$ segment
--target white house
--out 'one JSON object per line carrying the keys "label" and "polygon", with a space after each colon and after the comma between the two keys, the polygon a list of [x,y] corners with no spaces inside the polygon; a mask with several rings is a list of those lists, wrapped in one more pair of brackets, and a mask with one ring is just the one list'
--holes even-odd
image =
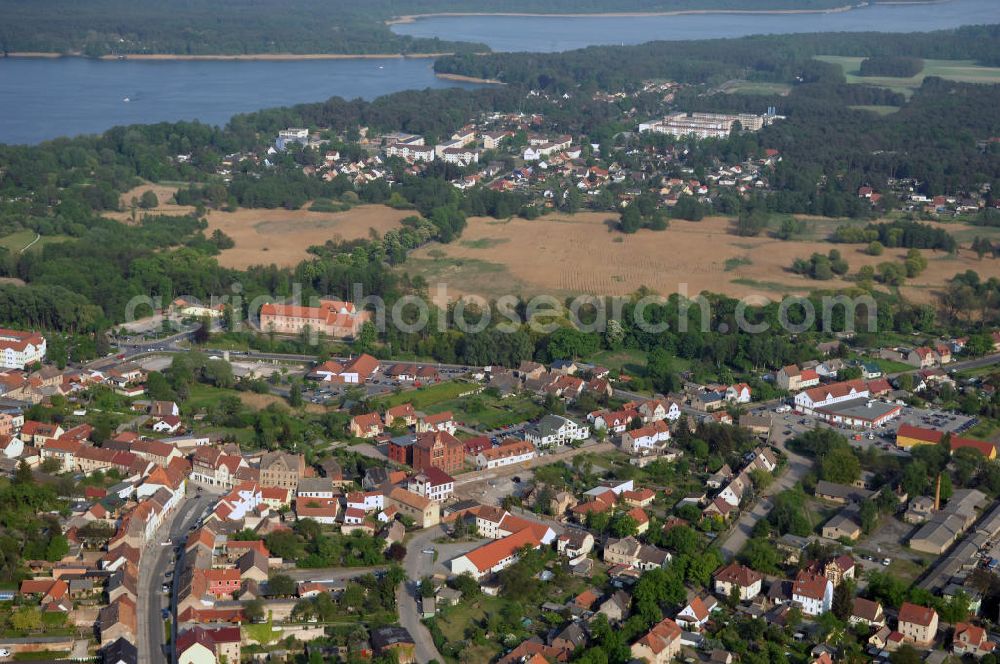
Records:
{"label": "white house", "polygon": [[346,501],[346,507],[351,508],[360,509],[365,512],[384,509],[384,494],[377,491],[370,491],[368,492],[352,492],[347,494]]}
{"label": "white house", "polygon": [[497,447],[486,448],[476,456],[476,464],[478,469],[491,469],[525,462],[535,458],[536,450],[533,442],[514,439],[504,441]]}
{"label": "white house", "polygon": [[664,420],[657,420],[638,429],[626,431],[622,434],[621,441],[622,450],[633,455],[647,454],[660,448],[670,439],[669,427]]}
{"label": "white house", "polygon": [[430,466],[410,478],[407,485],[407,490],[437,502],[444,502],[453,495],[455,482],[453,477],[436,467]]}
{"label": "white house", "polygon": [[801,604],[803,614],[813,616],[820,615],[831,610],[834,590],[832,582],[823,575],[805,570],[801,570],[794,581],[792,591],[792,600]]}
{"label": "white house", "polygon": [[0,367],[10,369],[24,369],[26,365],[39,363],[44,359],[46,352],[46,339],[38,333],[6,329],[0,329]]}
{"label": "white house", "polygon": [[673,422],[679,419],[681,414],[681,410],[679,405],[676,401],[670,400],[661,400],[655,399],[644,402],[639,406],[638,411],[644,422],[649,423],[656,421],[667,420]]}
{"label": "white house", "polygon": [[22,455],[24,448],[24,443],[19,437],[11,436],[0,437],[0,451],[7,459],[18,458]]}
{"label": "white house", "polygon": [[525,430],[525,438],[539,448],[554,445],[562,445],[578,441],[586,440],[590,434],[590,428],[565,417],[551,414],[547,414],[535,425]]}

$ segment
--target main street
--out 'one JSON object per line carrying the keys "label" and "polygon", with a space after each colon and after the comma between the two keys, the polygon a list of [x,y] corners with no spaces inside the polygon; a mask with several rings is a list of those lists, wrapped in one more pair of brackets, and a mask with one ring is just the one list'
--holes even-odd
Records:
{"label": "main street", "polygon": [[[200,517],[202,513],[215,499],[214,495],[206,493],[195,496],[186,496],[160,526],[154,538],[148,543],[139,567],[138,594],[136,611],[139,661],[152,664],[164,664],[168,661],[162,646],[164,641],[163,598],[161,587],[170,564],[174,541],[185,536],[188,530]],[[176,638],[176,620],[174,622],[171,644]],[[171,542],[169,546],[161,545],[163,541]]]}

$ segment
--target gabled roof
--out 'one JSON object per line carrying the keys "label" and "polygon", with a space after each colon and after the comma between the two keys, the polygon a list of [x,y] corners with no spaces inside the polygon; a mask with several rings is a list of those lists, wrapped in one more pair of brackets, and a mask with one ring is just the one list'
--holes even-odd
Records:
{"label": "gabled roof", "polygon": [[926,627],[930,626],[936,616],[936,611],[932,608],[922,606],[908,602],[905,602],[900,606],[898,618],[901,623],[905,622],[920,625]]}
{"label": "gabled roof", "polygon": [[793,584],[793,596],[800,596],[815,600],[821,600],[824,598],[829,581],[825,576],[805,570],[801,570],[797,575]]}
{"label": "gabled roof", "polygon": [[482,573],[486,572],[504,559],[511,556],[524,546],[538,547],[541,542],[531,528],[526,528],[505,538],[490,542],[466,554],[466,558]]}

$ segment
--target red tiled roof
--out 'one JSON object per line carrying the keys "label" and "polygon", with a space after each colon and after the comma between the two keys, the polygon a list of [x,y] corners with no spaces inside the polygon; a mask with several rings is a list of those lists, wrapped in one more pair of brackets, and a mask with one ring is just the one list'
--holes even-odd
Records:
{"label": "red tiled roof", "polygon": [[759,581],[763,578],[760,573],[748,567],[735,563],[731,563],[715,573],[715,579],[724,583],[734,583],[742,587],[748,587]]}
{"label": "red tiled roof", "polygon": [[918,605],[909,602],[905,602],[900,606],[898,617],[899,621],[920,625],[925,627],[930,626],[936,614],[935,609]]}
{"label": "red tiled roof", "polygon": [[525,545],[536,547],[540,545],[540,541],[531,528],[527,528],[504,538],[488,543],[466,554],[466,558],[481,572],[488,571],[502,560],[512,555]]}
{"label": "red tiled roof", "polygon": [[897,431],[897,438],[901,437],[912,438],[916,440],[920,440],[932,444],[939,444],[943,437],[943,432],[925,428],[919,427],[904,423],[900,425]]}
{"label": "red tiled roof", "polygon": [[816,574],[802,569],[798,574],[793,584],[793,595],[797,595],[816,600],[822,600],[825,594],[828,582],[827,578],[820,574]]}

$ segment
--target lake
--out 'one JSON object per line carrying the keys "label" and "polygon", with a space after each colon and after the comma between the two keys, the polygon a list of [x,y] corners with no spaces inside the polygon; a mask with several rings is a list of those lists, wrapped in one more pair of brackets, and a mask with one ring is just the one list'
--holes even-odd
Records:
{"label": "lake", "polygon": [[[57,137],[100,132],[116,125],[197,119],[210,124],[223,124],[235,114],[273,107],[324,100],[332,96],[369,99],[406,89],[475,86],[435,78],[430,59],[350,59],[287,61],[102,61],[77,58],[42,59],[0,58],[0,143],[34,143]],[[457,17],[421,19],[392,27],[398,34],[484,42],[496,50],[560,51],[594,44],[641,43],[646,41],[735,37],[758,33],[785,33],[823,31],[921,31],[1000,21],[1000,0],[953,0],[939,5],[881,5],[832,14],[764,15],[733,14],[644,17]]]}
{"label": "lake", "polygon": [[396,34],[486,43],[495,51],[557,52],[595,45],[643,43],[656,40],[688,40],[741,37],[753,34],[777,34],[848,31],[918,32],[958,27],[964,25],[994,23],[1000,22],[1000,2],[996,0],[951,0],[947,2],[926,5],[880,4],[837,13],[813,14],[692,14],[668,16],[619,17],[536,17],[484,16],[430,17],[392,26]]}
{"label": "lake", "polygon": [[115,125],[196,119],[211,124],[225,124],[233,115],[265,108],[320,101],[333,96],[370,99],[401,90],[473,85],[436,78],[430,59],[349,59],[289,61],[106,61],[77,58],[0,58],[0,143],[35,143],[56,137],[101,132]]}

